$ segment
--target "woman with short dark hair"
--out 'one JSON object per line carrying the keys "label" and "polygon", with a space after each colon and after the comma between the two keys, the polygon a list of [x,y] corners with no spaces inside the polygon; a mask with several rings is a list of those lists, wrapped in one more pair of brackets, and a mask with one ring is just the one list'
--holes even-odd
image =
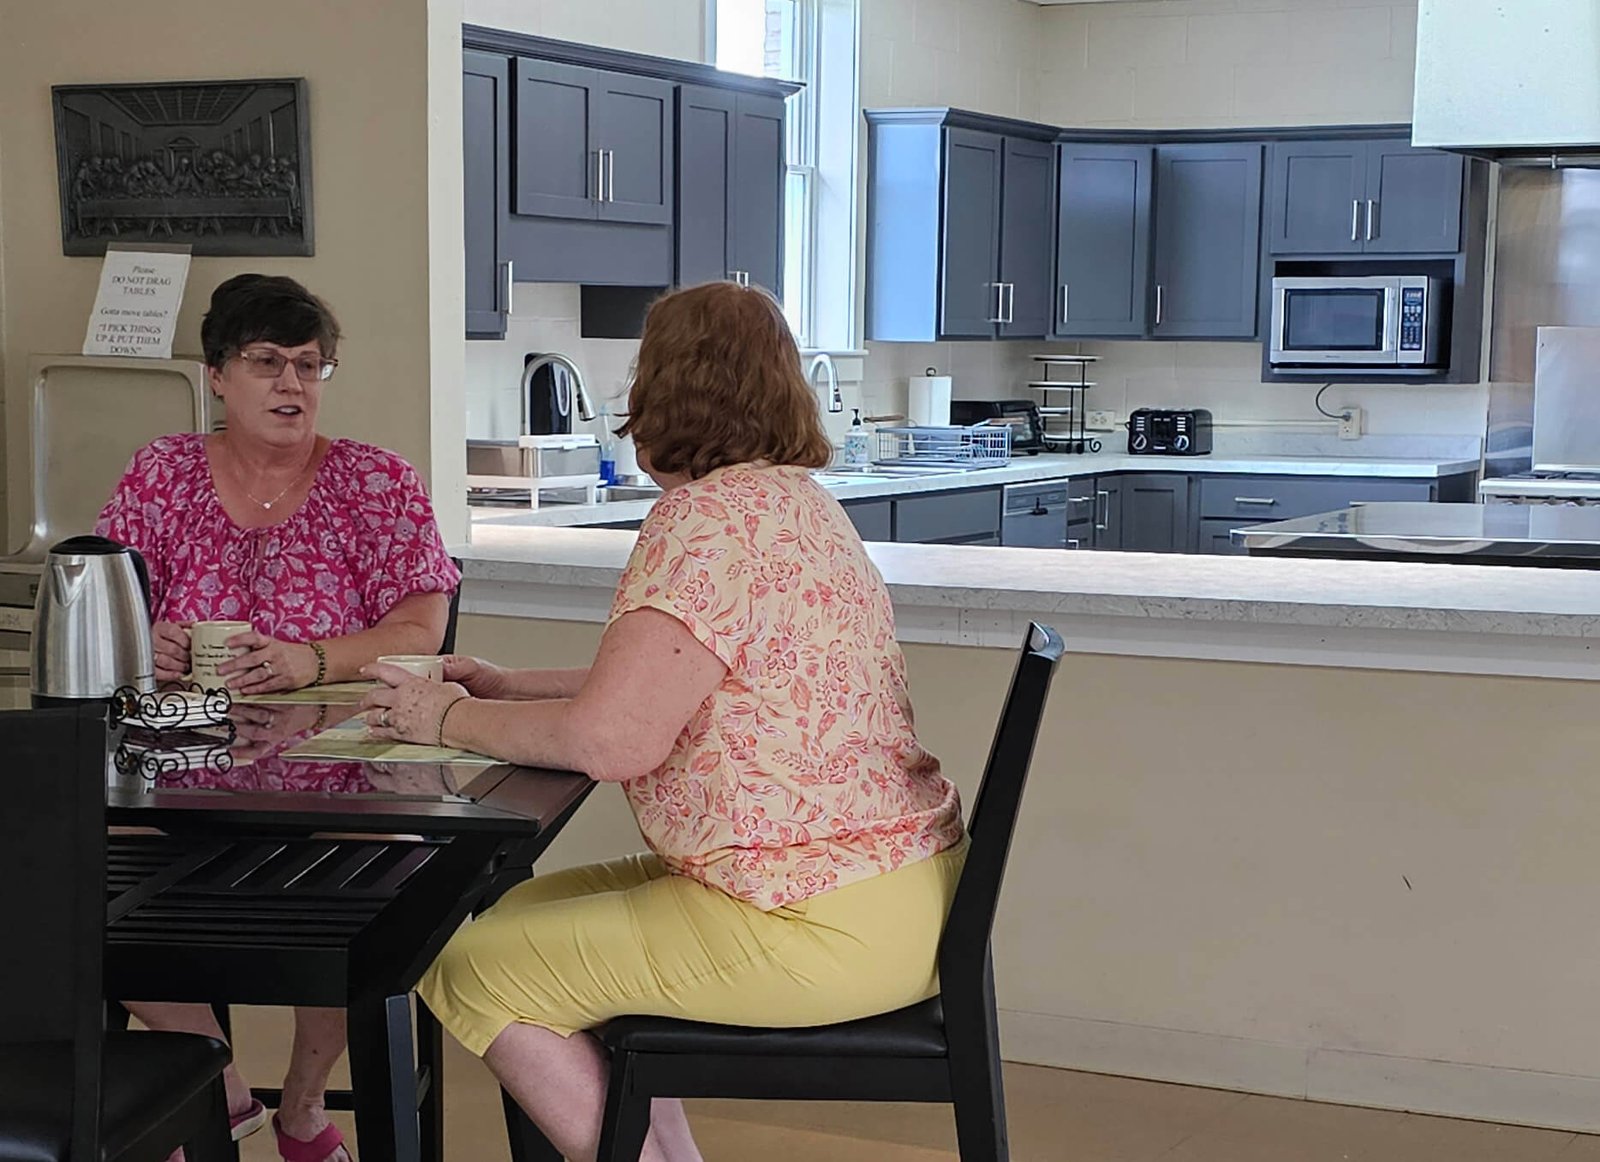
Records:
{"label": "woman with short dark hair", "polygon": [[[781,309],[765,292],[720,282],[663,297],[647,316],[624,428],[636,440],[640,463],[665,490],[642,527],[592,668],[578,671],[511,671],[471,658],[447,659],[445,684],[417,681],[381,665],[367,720],[378,735],[459,746],[530,765],[575,769],[623,785],[651,854],[540,876],[519,886],[453,938],[418,988],[441,1022],[489,1067],[567,1159],[595,1157],[606,1079],[604,1051],[588,1031],[621,1014],[660,1015],[741,1025],[802,1026],[837,1022],[909,1006],[936,993],[936,947],[966,852],[957,792],[917,740],[889,595],[844,510],[811,476],[832,454]],[[656,1101],[646,1159],[699,1159],[680,1103]]]}
{"label": "woman with short dark hair", "polygon": [[[218,668],[230,688],[245,697],[355,679],[361,668],[383,654],[436,653],[445,634],[449,597],[460,578],[442,543],[427,494],[414,468],[394,453],[358,441],[322,437],[316,426],[321,395],[338,364],[339,325],[327,305],[291,278],[244,273],[217,286],[200,330],[210,390],[226,404],[226,430],[161,437],[136,453],[95,531],[138,550],[148,564],[157,680],[177,680],[190,670],[189,624],[201,620],[247,620],[252,628],[228,641],[243,653]],[[345,1042],[343,1010],[297,1009],[295,1042],[275,1129],[284,1156],[334,1160],[347,1156],[324,1112],[324,1090]],[[152,1028],[221,1034],[207,1006],[129,1004],[130,1010]],[[232,1066],[226,1077],[236,1139],[261,1127],[266,1114]]]}

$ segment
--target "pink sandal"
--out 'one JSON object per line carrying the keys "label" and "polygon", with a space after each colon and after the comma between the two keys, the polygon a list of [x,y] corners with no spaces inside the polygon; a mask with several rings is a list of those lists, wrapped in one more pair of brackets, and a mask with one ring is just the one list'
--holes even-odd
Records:
{"label": "pink sandal", "polygon": [[343,1145],[343,1134],[336,1125],[329,1124],[313,1139],[308,1141],[291,1137],[283,1131],[277,1115],[273,1115],[272,1122],[279,1156],[287,1162],[324,1162],[332,1157]]}
{"label": "pink sandal", "polygon": [[267,1111],[262,1102],[256,1099],[252,1099],[250,1106],[239,1114],[230,1116],[230,1134],[233,1141],[237,1142],[257,1132],[267,1123]]}

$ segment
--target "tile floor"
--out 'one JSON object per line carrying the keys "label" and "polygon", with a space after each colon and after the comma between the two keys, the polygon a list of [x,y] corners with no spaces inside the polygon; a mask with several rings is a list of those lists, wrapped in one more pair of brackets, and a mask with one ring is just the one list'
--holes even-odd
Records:
{"label": "tile floor", "polygon": [[[1600,1137],[1287,1100],[1013,1064],[1005,1071],[1014,1162],[1350,1162],[1600,1162]],[[746,1162],[750,1159],[826,1158],[832,1162],[952,1162],[956,1157],[953,1120],[947,1107],[837,1103],[755,1103],[696,1101],[690,1112],[706,1162]],[[508,1162],[498,1091],[481,1064],[452,1044],[447,1066],[447,1157],[453,1162]],[[248,1075],[268,1084],[287,1047],[287,1023],[277,1010],[240,1010],[237,1017],[240,1062]],[[246,1140],[241,1162],[275,1162],[270,1130]]]}

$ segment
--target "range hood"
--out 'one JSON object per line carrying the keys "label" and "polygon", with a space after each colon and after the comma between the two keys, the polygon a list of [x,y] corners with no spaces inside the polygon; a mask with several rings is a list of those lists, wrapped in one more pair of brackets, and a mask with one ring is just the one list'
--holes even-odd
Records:
{"label": "range hood", "polygon": [[1413,143],[1486,157],[1508,164],[1551,166],[1600,166],[1600,0],[1419,0]]}

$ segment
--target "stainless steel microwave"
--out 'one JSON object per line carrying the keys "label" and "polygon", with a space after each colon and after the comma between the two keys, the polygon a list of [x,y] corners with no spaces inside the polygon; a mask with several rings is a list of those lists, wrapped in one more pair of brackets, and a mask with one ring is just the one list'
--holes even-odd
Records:
{"label": "stainless steel microwave", "polygon": [[1444,299],[1442,280],[1424,274],[1357,277],[1274,277],[1270,339],[1270,364],[1276,368],[1388,367],[1420,370],[1442,368],[1441,327]]}

